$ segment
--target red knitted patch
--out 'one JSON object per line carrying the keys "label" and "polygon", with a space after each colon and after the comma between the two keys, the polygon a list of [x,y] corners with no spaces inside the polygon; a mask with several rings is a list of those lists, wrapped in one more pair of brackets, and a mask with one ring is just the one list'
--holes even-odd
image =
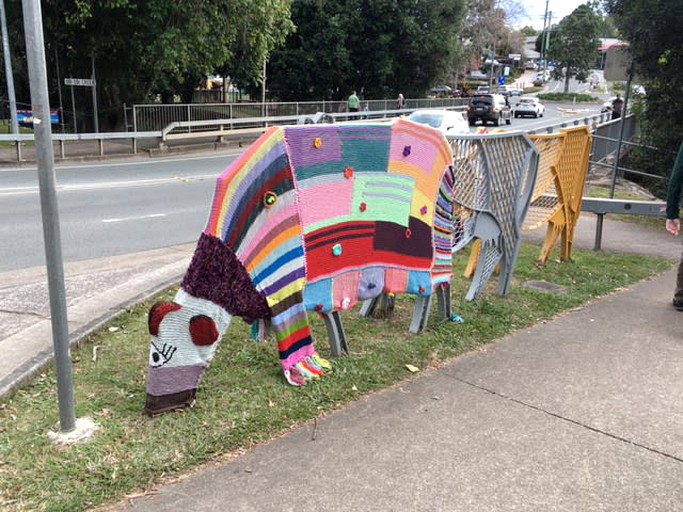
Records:
{"label": "red knitted patch", "polygon": [[200,346],[207,346],[213,344],[218,338],[219,333],[214,321],[209,317],[205,315],[198,315],[191,318],[189,328],[190,335],[194,344]]}
{"label": "red knitted patch", "polygon": [[176,311],[182,308],[179,304],[172,302],[158,302],[151,307],[148,316],[148,329],[150,334],[154,336],[158,336],[159,327],[166,314],[172,311]]}

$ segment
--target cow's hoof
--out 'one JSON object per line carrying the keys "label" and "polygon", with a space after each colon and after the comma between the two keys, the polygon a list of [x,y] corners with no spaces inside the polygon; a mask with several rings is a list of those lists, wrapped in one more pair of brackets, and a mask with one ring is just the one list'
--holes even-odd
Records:
{"label": "cow's hoof", "polygon": [[304,386],[307,382],[325,375],[331,368],[330,362],[322,358],[316,353],[311,356],[306,357],[290,368],[284,371],[285,378],[292,386]]}
{"label": "cow's hoof", "polygon": [[192,408],[195,404],[196,400],[196,388],[162,396],[155,396],[147,393],[145,407],[145,412],[151,417],[157,416],[164,413],[174,411]]}
{"label": "cow's hoof", "polygon": [[332,369],[331,363],[327,360],[321,357],[316,353],[309,357],[311,358],[316,365],[324,370],[329,371]]}

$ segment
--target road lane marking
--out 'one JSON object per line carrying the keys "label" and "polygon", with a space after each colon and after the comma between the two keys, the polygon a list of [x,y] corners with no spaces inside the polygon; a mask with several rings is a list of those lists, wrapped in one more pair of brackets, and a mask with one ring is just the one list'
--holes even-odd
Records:
{"label": "road lane marking", "polygon": [[[145,180],[100,182],[88,184],[75,184],[57,185],[56,189],[58,193],[76,192],[102,189],[153,186],[172,183],[179,184],[192,184],[205,181],[210,179],[215,181],[216,175],[208,175],[187,176],[189,177],[176,176],[168,178],[149,179]],[[20,187],[14,187],[0,188],[0,195],[38,194],[40,190],[38,186]]]}
{"label": "road lane marking", "polygon": [[136,216],[117,218],[110,218],[101,220],[104,223],[108,223],[125,222],[153,218],[166,217],[166,213],[158,213],[146,215]]}

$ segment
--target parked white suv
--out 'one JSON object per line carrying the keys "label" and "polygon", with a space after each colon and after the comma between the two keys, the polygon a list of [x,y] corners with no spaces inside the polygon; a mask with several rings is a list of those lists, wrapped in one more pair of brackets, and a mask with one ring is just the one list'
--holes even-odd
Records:
{"label": "parked white suv", "polygon": [[527,116],[531,116],[535,118],[543,117],[544,113],[544,106],[537,97],[521,97],[514,110],[514,116],[515,118]]}

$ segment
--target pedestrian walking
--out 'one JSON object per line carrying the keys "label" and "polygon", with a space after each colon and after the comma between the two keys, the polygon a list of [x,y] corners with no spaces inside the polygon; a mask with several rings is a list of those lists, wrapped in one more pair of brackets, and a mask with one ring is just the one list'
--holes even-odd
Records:
{"label": "pedestrian walking", "polygon": [[[676,237],[680,234],[680,217],[679,219],[681,191],[683,186],[683,143],[682,141],[675,162],[673,166],[668,186],[667,196],[666,217],[666,230]],[[683,311],[683,253],[678,266],[677,276],[673,301],[673,307],[678,311]]]}
{"label": "pedestrian walking", "polygon": [[[348,112],[352,113],[356,113],[359,111],[360,101],[357,95],[355,89],[349,97],[347,102],[348,108]],[[352,115],[350,118],[356,117]]]}
{"label": "pedestrian walking", "polygon": [[398,97],[396,101],[396,108],[399,110],[404,109],[406,106],[406,101],[402,93],[399,93]]}
{"label": "pedestrian walking", "polygon": [[623,105],[623,100],[619,94],[617,94],[615,99],[612,102],[611,108],[612,110],[612,116],[611,116],[613,120],[621,117]]}

